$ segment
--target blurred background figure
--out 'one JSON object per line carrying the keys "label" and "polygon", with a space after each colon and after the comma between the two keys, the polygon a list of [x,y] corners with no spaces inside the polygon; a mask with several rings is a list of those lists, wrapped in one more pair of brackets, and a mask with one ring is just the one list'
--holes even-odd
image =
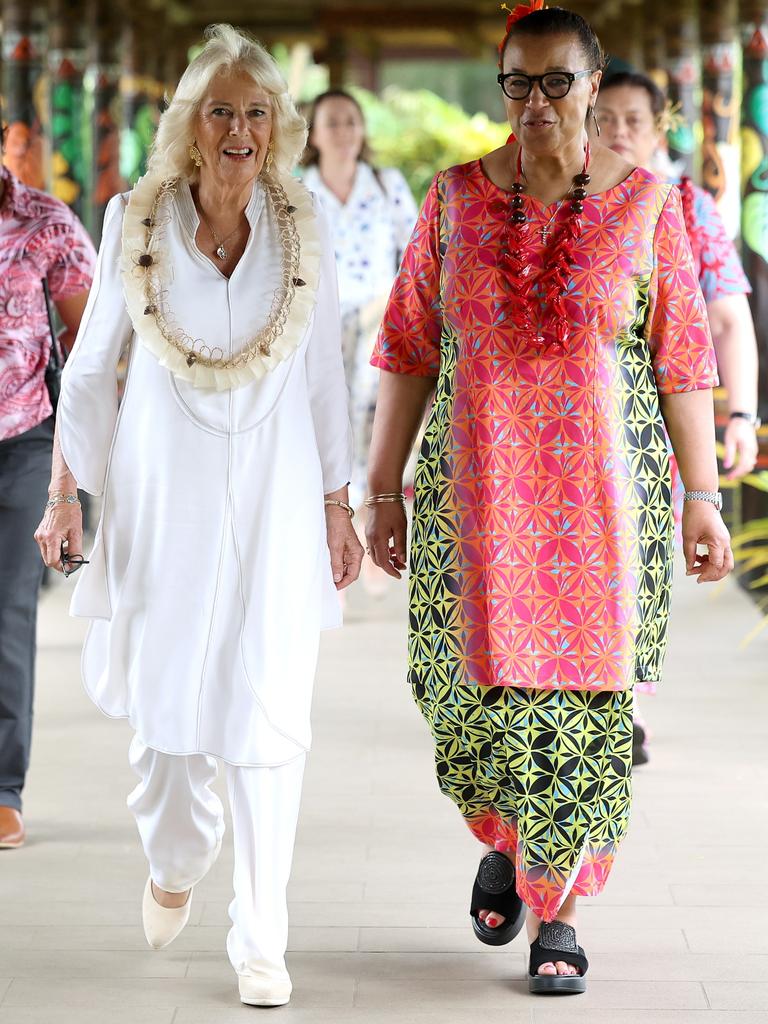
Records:
{"label": "blurred background figure", "polygon": [[355,448],[350,500],[354,508],[361,507],[366,485],[366,470],[379,373],[370,363],[373,346],[389,292],[417,216],[417,207],[402,173],[394,168],[376,168],[372,162],[362,107],[352,95],[342,90],[330,90],[316,97],[308,112],[309,132],[308,145],[303,158],[303,179],[307,187],[318,194],[332,223],[342,318],[343,351]]}
{"label": "blurred background figure", "polygon": [[37,597],[44,569],[32,536],[47,495],[54,427],[53,409],[45,381],[52,341],[43,280],[67,331],[60,339],[66,351],[73,343],[91,284],[95,262],[95,249],[77,217],[63,202],[19,181],[6,167],[0,166],[0,542],[3,548],[0,563],[0,848],[19,848],[25,840],[21,798],[30,757],[35,662]]}
{"label": "blurred background figure", "polygon": [[[717,359],[720,381],[727,391],[728,419],[724,437],[724,468],[729,479],[741,478],[753,470],[758,455],[757,428],[758,361],[754,327],[747,297],[751,288],[712,195],[684,177],[679,183],[687,229],[702,292],[704,296]],[[649,76],[629,71],[615,74],[602,82],[596,109],[602,141],[627,160],[672,181],[677,179],[667,151],[666,133],[671,123],[670,106],[663,92]],[[640,765],[648,762],[648,729],[635,705],[633,764]],[[644,692],[642,683],[635,691]]]}

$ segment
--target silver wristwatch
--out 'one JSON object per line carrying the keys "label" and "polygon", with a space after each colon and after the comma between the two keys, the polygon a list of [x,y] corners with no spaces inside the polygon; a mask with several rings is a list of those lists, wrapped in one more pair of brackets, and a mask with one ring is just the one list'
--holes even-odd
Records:
{"label": "silver wristwatch", "polygon": [[684,501],[706,501],[712,503],[719,512],[722,508],[723,501],[721,492],[701,491],[686,491],[684,495]]}
{"label": "silver wristwatch", "polygon": [[743,419],[746,421],[757,430],[761,427],[761,420],[759,416],[753,413],[740,411],[734,411],[729,414],[729,420],[738,419]]}

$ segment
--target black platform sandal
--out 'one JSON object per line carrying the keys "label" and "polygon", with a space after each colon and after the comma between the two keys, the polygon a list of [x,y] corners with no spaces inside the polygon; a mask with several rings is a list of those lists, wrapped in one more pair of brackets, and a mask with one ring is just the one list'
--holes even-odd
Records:
{"label": "black platform sandal", "polygon": [[[525,921],[526,907],[516,892],[514,867],[511,861],[501,853],[491,852],[481,859],[473,889],[470,913],[475,934],[483,943],[496,946],[507,944],[519,933]],[[504,923],[498,927],[492,928],[479,919],[479,910],[492,911],[505,917]]]}
{"label": "black platform sandal", "polygon": [[[586,983],[584,977],[588,968],[588,961],[582,948],[577,945],[575,929],[566,923],[556,921],[548,923],[542,921],[537,939],[530,945],[529,978],[529,992],[536,994],[574,994],[586,992]],[[580,974],[575,976],[561,975],[541,975],[537,973],[541,965],[563,961],[579,969]]]}

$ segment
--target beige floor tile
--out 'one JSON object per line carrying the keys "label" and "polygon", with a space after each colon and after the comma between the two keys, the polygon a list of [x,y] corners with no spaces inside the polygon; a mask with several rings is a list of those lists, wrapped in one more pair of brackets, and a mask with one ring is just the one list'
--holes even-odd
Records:
{"label": "beige floor tile", "polygon": [[704,986],[706,994],[712,1007],[719,1010],[748,1011],[768,1011],[768,982],[707,982]]}
{"label": "beige floor tile", "polygon": [[15,978],[8,990],[1,1005],[4,1010],[15,1006],[44,1009],[68,1005],[73,1015],[81,1009],[99,1007],[104,1013],[106,1022],[110,1022],[113,1010],[124,1010],[128,1007],[143,1009],[170,1009],[185,1005],[209,1005],[213,1008],[226,1008],[231,1005],[236,984],[233,974],[232,980],[191,978],[177,979],[162,979],[146,978],[133,980],[117,978],[91,978],[47,979]]}
{"label": "beige floor tile", "polygon": [[620,955],[613,953],[596,953],[590,950],[591,973],[596,977],[618,979],[627,981],[638,980],[649,982],[661,981],[744,982],[754,981],[768,982],[768,955],[688,954],[684,956],[663,955],[652,952],[630,955]]}
{"label": "beige floor tile", "polygon": [[5,952],[2,957],[3,970],[16,978],[124,978],[183,978],[187,972],[188,954],[168,950],[159,955],[159,951],[148,950],[145,943],[145,951],[107,951],[96,949],[72,951],[71,947],[57,950],[37,950],[33,959],[27,951]]}
{"label": "beige floor tile", "polygon": [[764,926],[753,917],[751,923],[735,926],[723,926],[716,928],[688,927],[683,930],[688,946],[692,953],[713,953],[733,954],[734,950],[744,949],[753,954],[764,955],[768,954],[768,935]]}
{"label": "beige floor tile", "polygon": [[[412,1004],[417,1006],[434,1007],[436,1001],[472,1012],[481,1013],[485,1010],[532,1009],[542,998],[528,994],[527,981],[511,977],[509,981],[487,981],[482,984],[445,980],[439,981],[425,980],[409,983],[400,981],[396,987],[377,980],[360,980],[355,1001],[356,1006],[375,1009],[386,1003],[391,1008]],[[579,1003],[590,1007],[619,1010],[628,1009],[707,1009],[707,1004],[701,984],[686,982],[660,982],[650,985],[640,982],[590,980],[587,992],[579,997]]]}
{"label": "beige floor tile", "polygon": [[[295,996],[289,1005],[279,1010],[279,1022],[288,1021],[292,1024],[472,1024],[473,1018],[467,1016],[466,1011],[447,1006],[439,1010],[408,1007],[389,1008],[385,1006],[376,1009],[348,1008],[328,1008],[305,1006]],[[206,1010],[184,1007],[179,1010],[172,1024],[244,1024],[243,1009],[211,1013]],[[506,1011],[504,1017],[504,1024],[531,1024],[530,1011]]]}
{"label": "beige floor tile", "polygon": [[680,906],[761,908],[768,907],[768,885],[752,884],[748,885],[726,884],[696,885],[679,884],[671,886],[674,902]]}
{"label": "beige floor tile", "polygon": [[359,929],[342,927],[291,927],[289,932],[288,951],[302,951],[341,952],[358,950],[360,941]]}
{"label": "beige floor tile", "polygon": [[647,1010],[622,1009],[620,1018],[617,1019],[615,1010],[584,1008],[578,996],[578,1006],[573,1005],[576,1000],[570,1000],[565,1013],[562,1008],[554,1008],[550,1005],[533,1008],[532,1024],[768,1024],[768,1012],[744,1013],[710,1010],[695,1010],[691,1009],[677,1010],[655,1009],[651,1019]]}
{"label": "beige floor tile", "polygon": [[158,957],[182,954],[187,951],[197,950],[206,951],[224,951],[228,928],[188,926],[174,942],[172,949],[154,952],[149,950],[140,923],[133,927],[107,926],[75,927],[60,927],[17,929],[24,937],[25,944],[36,950],[70,950],[139,951]]}
{"label": "beige floor tile", "polygon": [[4,1008],[0,1003],[0,1024],[174,1024],[176,1010],[168,1008],[163,1009],[129,1008],[110,1007],[107,1018],[104,1009],[77,1008],[76,1014],[68,1007],[55,1005],[30,1007],[13,1006]]}
{"label": "beige floor tile", "polygon": [[452,954],[423,953],[418,956],[402,953],[377,953],[357,952],[343,955],[308,953],[295,953],[288,955],[289,968],[295,980],[318,974],[344,977],[350,974],[359,979],[386,979],[394,983],[403,980],[440,979],[473,981],[491,979],[504,980],[522,973],[525,958],[521,952],[510,952],[503,956],[489,956],[484,953]]}

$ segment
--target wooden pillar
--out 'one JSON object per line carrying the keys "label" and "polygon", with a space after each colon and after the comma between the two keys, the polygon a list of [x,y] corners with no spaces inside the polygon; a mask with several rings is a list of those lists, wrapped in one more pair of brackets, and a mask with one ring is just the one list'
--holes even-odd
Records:
{"label": "wooden pillar", "polygon": [[700,111],[697,101],[700,73],[698,42],[698,0],[677,0],[667,8],[665,23],[667,35],[667,70],[669,78],[668,95],[673,105],[679,107],[680,124],[668,134],[670,158],[676,163],[681,174],[695,177],[699,160],[697,150],[697,135],[700,129]]}
{"label": "wooden pillar", "polygon": [[735,88],[735,69],[739,61],[737,42],[738,0],[719,0],[718,4],[702,8],[701,28],[702,34],[702,121],[703,133],[702,156],[702,185],[714,196],[731,238],[739,234],[741,190],[740,186],[738,97]]}
{"label": "wooden pillar", "polygon": [[105,210],[110,198],[127,187],[120,175],[119,160],[119,132],[121,117],[119,95],[119,64],[117,54],[119,35],[115,6],[107,0],[89,0],[89,38],[90,44],[86,81],[90,102],[90,136],[91,156],[89,205],[87,225],[96,242],[100,239]]}
{"label": "wooden pillar", "polygon": [[43,10],[32,0],[4,0],[2,7],[2,72],[3,115],[8,128],[5,137],[3,161],[17,178],[29,185],[44,190],[47,182],[47,156],[43,125],[45,116],[43,94],[44,55],[46,42],[43,27]]}
{"label": "wooden pillar", "polygon": [[660,12],[656,12],[657,16],[647,16],[644,20],[642,41],[643,53],[644,71],[653,78],[666,93],[668,83],[666,41],[666,36]]}
{"label": "wooden pillar", "polygon": [[764,419],[768,416],[768,0],[752,0],[742,4],[741,17],[743,30],[742,171],[743,189],[742,222],[743,262],[753,289],[750,301],[757,334],[760,361],[759,376],[760,409]]}
{"label": "wooden pillar", "polygon": [[122,65],[120,81],[120,92],[122,107],[122,123],[120,141],[120,175],[130,187],[146,172],[147,158],[157,125],[159,113],[158,102],[163,93],[163,87],[156,77],[157,61],[153,52],[151,27],[147,19],[135,12],[128,15],[124,26],[122,44]]}
{"label": "wooden pillar", "polygon": [[81,0],[51,0],[48,60],[51,150],[51,193],[70,206],[79,217],[83,216],[88,177],[86,154],[84,148],[84,104],[83,81],[86,57],[83,26],[83,10]]}
{"label": "wooden pillar", "polygon": [[326,46],[319,58],[319,62],[327,65],[329,73],[329,88],[334,89],[344,88],[347,80],[348,50],[347,41],[343,35],[336,33],[328,37]]}
{"label": "wooden pillar", "polygon": [[598,36],[604,49],[610,56],[609,66],[606,70],[607,77],[621,69],[628,68],[635,71],[640,71],[646,66],[645,53],[645,37],[646,23],[650,20],[639,5],[618,7],[612,15],[595,25]]}

